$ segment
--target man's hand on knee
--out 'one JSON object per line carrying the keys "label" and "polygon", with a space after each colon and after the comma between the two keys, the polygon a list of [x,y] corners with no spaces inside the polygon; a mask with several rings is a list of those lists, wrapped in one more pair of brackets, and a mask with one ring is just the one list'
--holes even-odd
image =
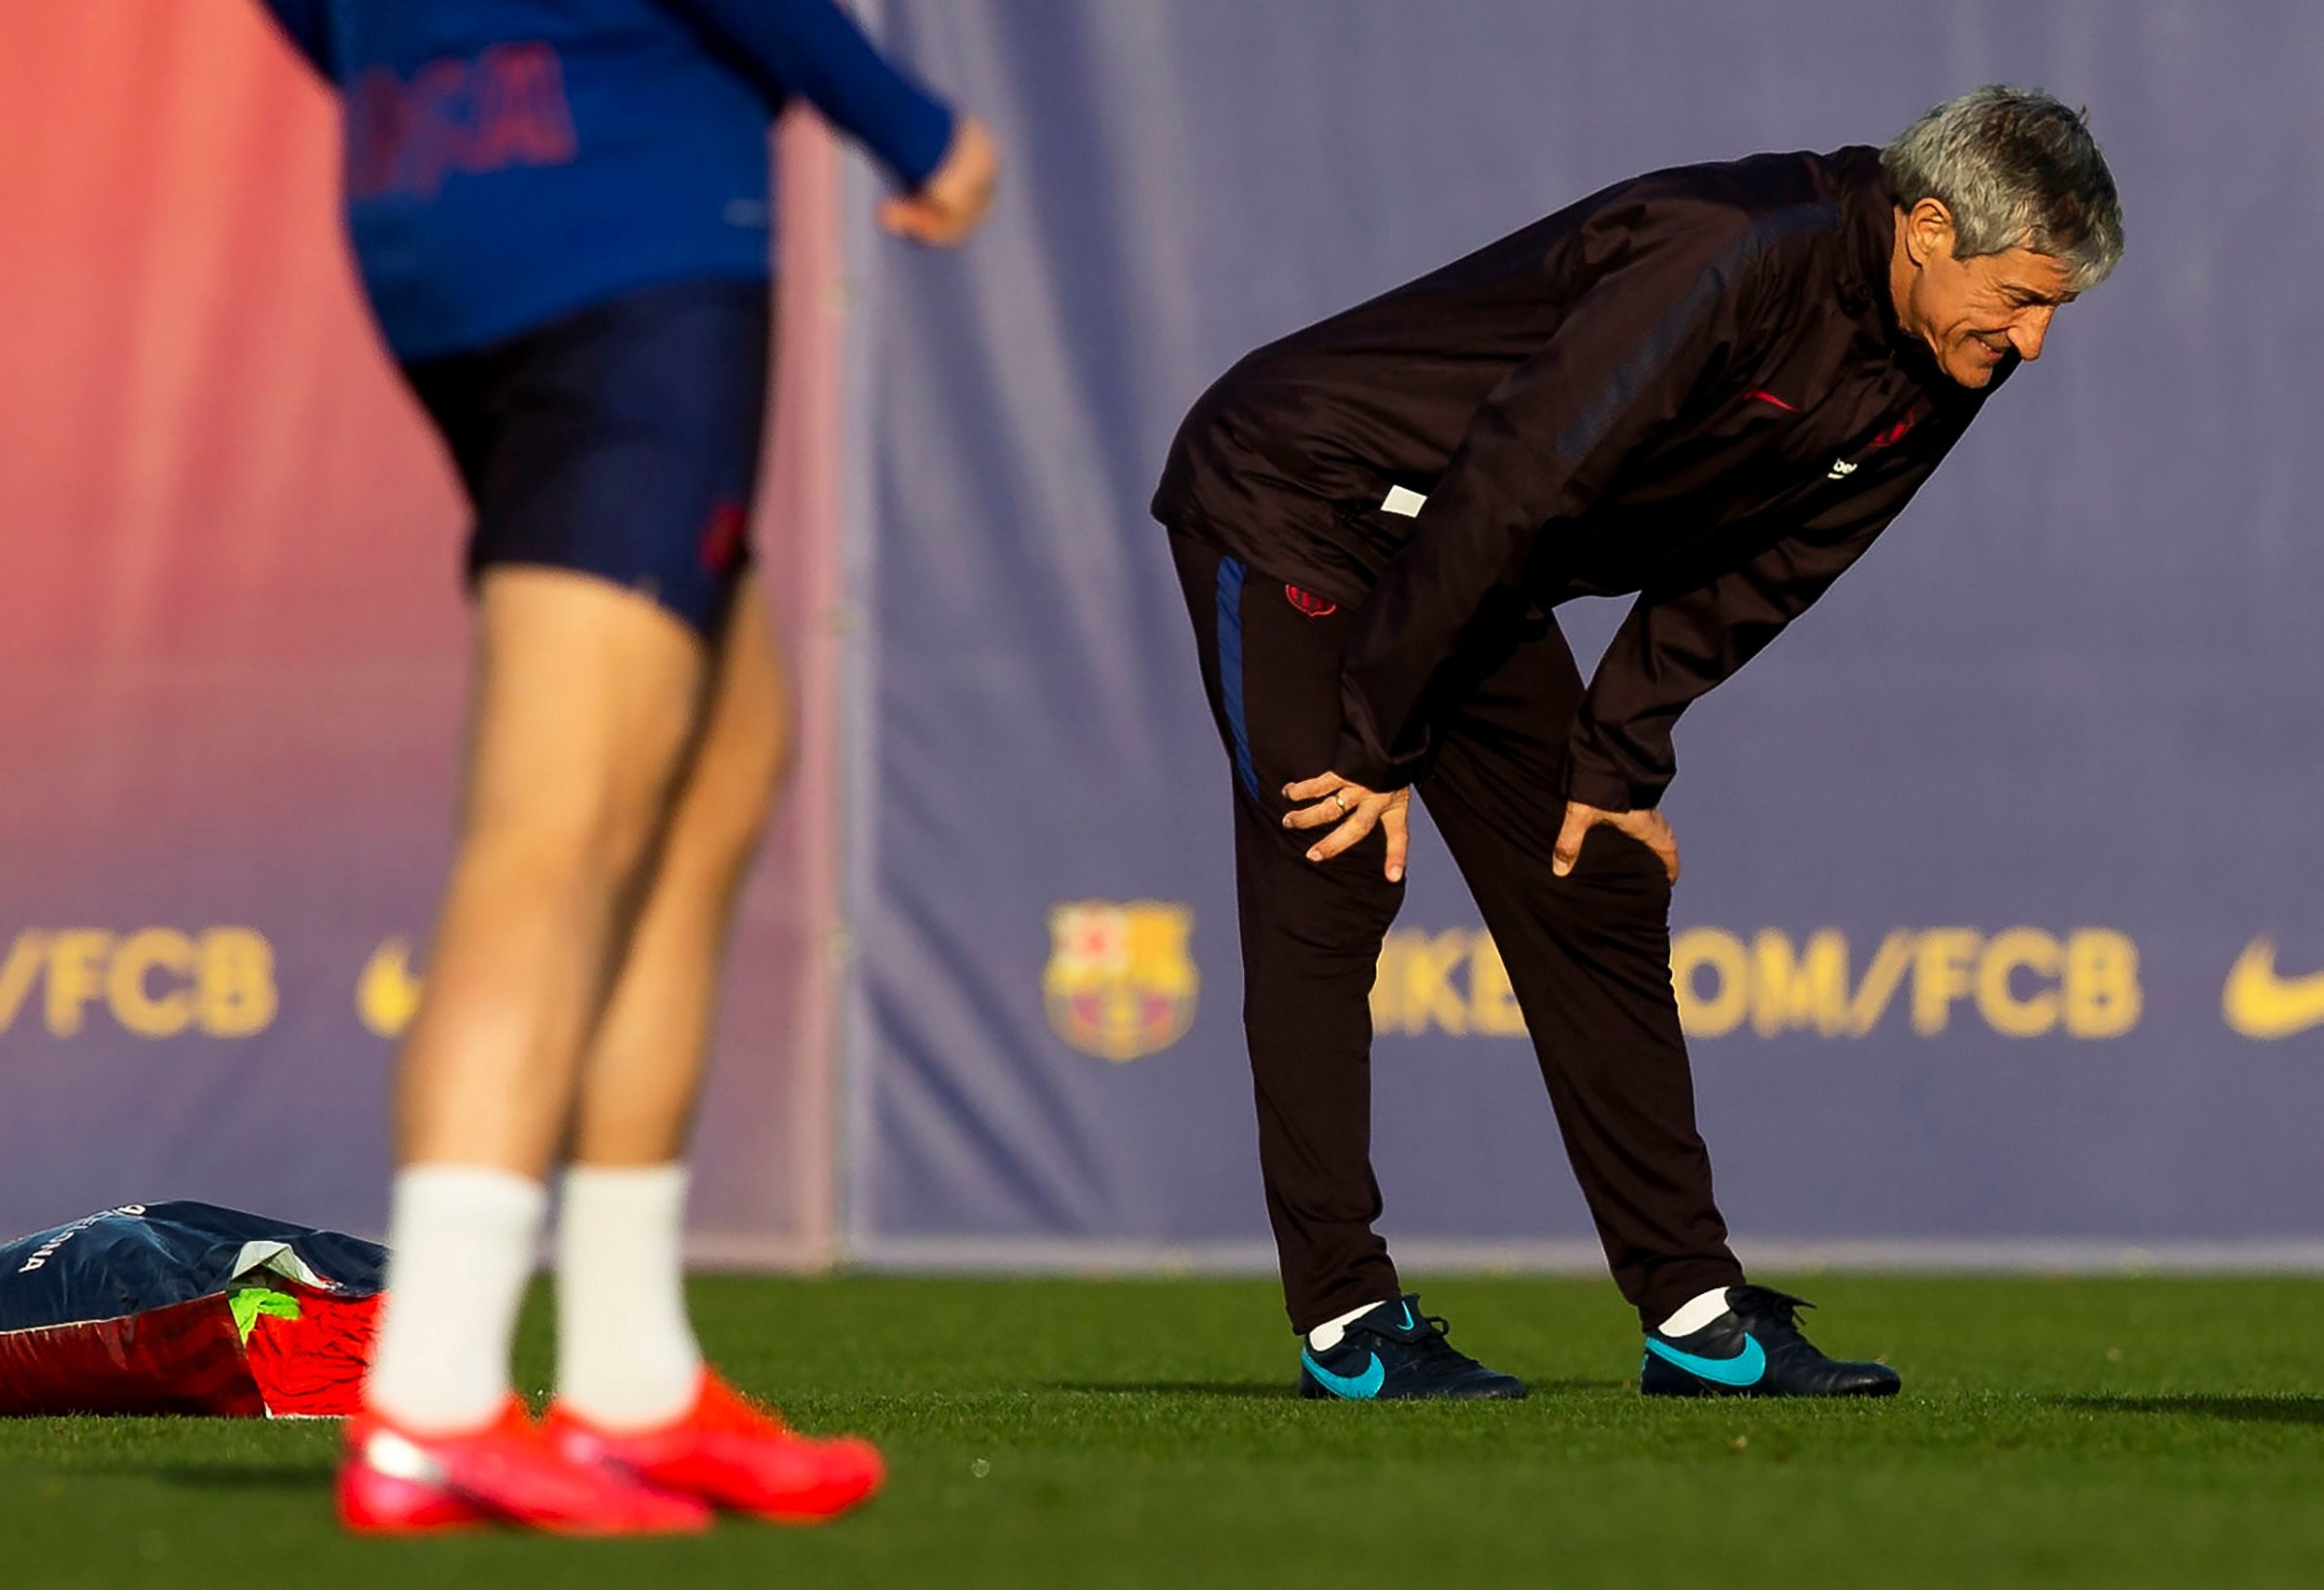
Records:
{"label": "man's hand on knee", "polygon": [[1385,876],[1391,884],[1403,880],[1408,841],[1407,816],[1410,795],[1408,788],[1383,794],[1371,791],[1329,772],[1318,777],[1286,786],[1282,792],[1288,800],[1315,802],[1288,813],[1283,820],[1286,828],[1304,829],[1336,823],[1337,827],[1306,852],[1309,861],[1326,861],[1363,840],[1377,826],[1385,832],[1387,848]]}
{"label": "man's hand on knee", "polygon": [[1658,810],[1649,809],[1617,812],[1570,800],[1554,849],[1553,873],[1559,878],[1569,874],[1577,862],[1585,837],[1591,827],[1603,824],[1645,845],[1661,860],[1671,884],[1677,883],[1682,865],[1674,831]]}

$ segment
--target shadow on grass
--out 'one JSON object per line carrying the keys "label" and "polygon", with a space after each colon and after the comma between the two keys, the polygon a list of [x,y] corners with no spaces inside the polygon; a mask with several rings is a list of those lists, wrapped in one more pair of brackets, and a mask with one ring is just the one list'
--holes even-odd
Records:
{"label": "shadow on grass", "polygon": [[281,1464],[278,1465],[169,1463],[123,1459],[99,1462],[79,1462],[54,1472],[51,1478],[70,1479],[91,1476],[107,1478],[128,1477],[154,1480],[172,1487],[204,1490],[257,1492],[266,1491],[322,1493],[331,1489],[335,1472],[331,1464]]}
{"label": "shadow on grass", "polygon": [[[1194,1396],[1278,1400],[1295,1400],[1297,1393],[1292,1384],[1281,1381],[1252,1382],[1195,1381],[1129,1381],[1125,1382],[1049,1382],[1040,1389],[1099,1395]],[[1628,1390],[1632,1382],[1620,1379],[1565,1379],[1530,1382],[1535,1397]]]}
{"label": "shadow on grass", "polygon": [[1039,1386],[1041,1390],[1100,1395],[1151,1395],[1285,1400],[1293,1397],[1293,1387],[1283,1382],[1173,1381],[1136,1381],[1132,1382],[1048,1382]]}
{"label": "shadow on grass", "polygon": [[190,1465],[160,1466],[147,1471],[167,1484],[182,1488],[233,1491],[277,1491],[320,1493],[330,1489],[335,1475],[332,1465],[244,1465],[205,1467]]}
{"label": "shadow on grass", "polygon": [[2293,1424],[2324,1424],[2324,1395],[2284,1395],[2079,1396],[2048,1399],[2052,1406],[2090,1413],[2185,1416],[2236,1422]]}

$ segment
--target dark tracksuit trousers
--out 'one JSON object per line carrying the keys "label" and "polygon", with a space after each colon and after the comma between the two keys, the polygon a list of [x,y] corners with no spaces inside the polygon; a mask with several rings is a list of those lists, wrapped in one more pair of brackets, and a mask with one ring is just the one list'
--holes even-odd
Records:
{"label": "dark tracksuit trousers", "polygon": [[[1593,829],[1567,878],[1552,875],[1553,847],[1563,816],[1564,739],[1585,687],[1555,620],[1513,613],[1485,623],[1434,725],[1436,754],[1416,788],[1467,883],[1501,955],[1534,1046],[1564,1143],[1620,1288],[1651,1327],[1699,1292],[1743,1281],[1716,1205],[1669,970],[1668,885],[1660,862],[1645,846],[1606,828]],[[1370,1161],[1370,995],[1384,938],[1404,892],[1384,879],[1385,838],[1377,831],[1334,860],[1307,862],[1304,851],[1329,829],[1285,829],[1283,786],[1328,770],[1340,733],[1340,651],[1352,609],[1308,597],[1178,531],[1170,541],[1198,642],[1204,684],[1234,772],[1237,892],[1245,975],[1245,1022],[1256,1089],[1261,1169],[1292,1325],[1299,1331],[1401,1291],[1393,1264],[1374,1227],[1383,1200]]]}

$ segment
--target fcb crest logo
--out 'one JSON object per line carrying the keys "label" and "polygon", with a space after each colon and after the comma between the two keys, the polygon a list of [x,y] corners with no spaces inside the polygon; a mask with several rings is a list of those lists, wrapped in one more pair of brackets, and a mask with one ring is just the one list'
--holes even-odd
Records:
{"label": "fcb crest logo", "polygon": [[1057,906],[1051,913],[1052,951],[1043,978],[1046,1008],[1054,1030],[1078,1051],[1122,1063],[1168,1048],[1187,1032],[1195,1010],[1199,977],[1188,950],[1193,912],[1185,906],[1152,901],[1086,901]]}

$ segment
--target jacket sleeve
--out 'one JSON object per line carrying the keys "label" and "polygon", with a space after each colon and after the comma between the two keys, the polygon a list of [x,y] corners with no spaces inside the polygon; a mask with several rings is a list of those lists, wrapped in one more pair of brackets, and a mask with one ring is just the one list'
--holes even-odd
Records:
{"label": "jacket sleeve", "polygon": [[737,55],[770,89],[806,98],[828,121],[865,146],[907,190],[921,186],[939,165],[953,139],[953,110],[884,57],[834,0],[660,0],[663,4]]}
{"label": "jacket sleeve", "polygon": [[1690,590],[1641,592],[1602,658],[1570,731],[1566,795],[1570,798],[1614,811],[1653,807],[1676,773],[1672,728],[1687,705],[1740,669],[1821,596],[1899,514],[1938,462],[1924,453],[1916,460],[1898,459],[1886,472],[1810,519],[1799,531],[1735,568]]}
{"label": "jacket sleeve", "polygon": [[1743,213],[1711,205],[1647,202],[1611,208],[1588,223],[1570,266],[1597,273],[1545,344],[1507,376],[1478,410],[1399,551],[1357,615],[1342,661],[1342,733],[1332,771],[1372,789],[1393,789],[1410,782],[1427,756],[1426,703],[1442,670],[1490,592],[1514,582],[1545,524],[1582,514],[1604,490],[1630,453],[1673,418],[1735,336],[1757,249]]}
{"label": "jacket sleeve", "polygon": [[261,0],[262,5],[285,35],[316,72],[327,80],[331,79],[325,0]]}

